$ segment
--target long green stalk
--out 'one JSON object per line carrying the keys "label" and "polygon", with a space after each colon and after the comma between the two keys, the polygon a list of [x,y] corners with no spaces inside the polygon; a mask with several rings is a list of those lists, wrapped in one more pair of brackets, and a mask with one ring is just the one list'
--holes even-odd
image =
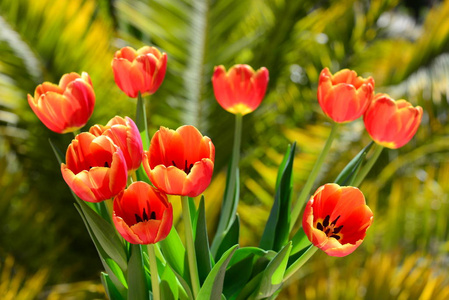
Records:
{"label": "long green stalk", "polygon": [[232,223],[234,218],[233,214],[235,211],[237,203],[233,200],[237,186],[236,177],[236,173],[239,165],[240,155],[241,142],[242,130],[242,125],[243,115],[239,113],[235,115],[235,122],[234,139],[231,160],[231,165],[229,171],[229,176],[226,189],[226,193],[222,204],[222,208],[219,221],[217,228],[216,234],[213,241],[211,249],[212,253],[215,254],[219,247],[222,239],[225,232]]}
{"label": "long green stalk", "polygon": [[147,247],[148,250],[149,262],[151,279],[153,296],[153,300],[160,300],[160,299],[159,278],[158,273],[156,256],[155,251],[155,245],[150,243]]}
{"label": "long green stalk", "polygon": [[298,218],[304,204],[307,198],[310,194],[310,192],[322,166],[327,155],[331,147],[333,141],[336,136],[338,127],[339,124],[334,122],[333,126],[330,133],[325,145],[316,162],[300,194],[293,207],[291,215],[290,233]]}
{"label": "long green stalk", "polygon": [[195,298],[198,294],[200,287],[196,255],[194,242],[193,237],[193,231],[190,216],[190,210],[188,201],[189,201],[187,196],[181,196],[182,208],[182,212],[185,230],[185,239],[187,250],[188,261],[190,274],[193,293]]}
{"label": "long green stalk", "polygon": [[148,127],[147,125],[146,110],[145,102],[140,92],[138,94],[136,112],[136,124],[139,130],[142,140],[143,145],[143,149],[146,150],[149,148]]}
{"label": "long green stalk", "polygon": [[353,186],[358,187],[362,182],[373,166],[379,157],[384,147],[378,144],[375,144],[374,152],[367,162],[362,168],[353,183]]}

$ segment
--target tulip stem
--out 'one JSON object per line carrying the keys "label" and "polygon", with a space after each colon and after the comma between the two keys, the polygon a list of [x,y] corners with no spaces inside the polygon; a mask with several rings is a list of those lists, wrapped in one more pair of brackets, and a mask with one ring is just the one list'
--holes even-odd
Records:
{"label": "tulip stem", "polygon": [[154,244],[148,244],[147,247],[148,251],[149,261],[151,280],[152,286],[153,299],[156,300],[160,300],[160,299],[159,279],[158,274],[157,261],[155,251]]}
{"label": "tulip stem", "polygon": [[375,144],[374,152],[367,162],[360,171],[360,172],[354,181],[353,186],[358,187],[362,182],[369,172],[379,157],[384,147],[378,144]]}
{"label": "tulip stem", "polygon": [[313,246],[313,247],[305,252],[301,258],[294,262],[285,272],[283,282],[287,281],[287,280],[299,270],[315,253],[318,249],[317,247]]}
{"label": "tulip stem", "polygon": [[190,216],[190,212],[189,201],[187,196],[181,196],[182,208],[182,212],[185,230],[185,240],[187,248],[187,252],[189,268],[192,286],[193,293],[195,298],[197,297],[200,287],[198,272],[196,255],[194,242],[193,237],[193,232],[191,220]]}
{"label": "tulip stem", "polygon": [[139,130],[142,139],[143,149],[148,149],[149,147],[148,128],[147,124],[146,111],[145,102],[139,90],[138,95],[137,101],[136,116],[136,124]]}
{"label": "tulip stem", "polygon": [[237,172],[239,165],[242,130],[242,124],[243,116],[240,112],[235,115],[235,123],[234,140],[230,167],[228,176],[229,176],[222,205],[219,222],[211,249],[214,256],[217,252],[225,233],[234,220],[236,207],[238,203],[232,199],[236,196],[237,182]]}
{"label": "tulip stem", "polygon": [[334,122],[331,131],[323,149],[322,150],[300,194],[293,207],[291,214],[290,233],[293,228],[298,218],[304,204],[307,198],[310,194],[310,192],[322,166],[327,155],[328,154],[339,127],[339,123]]}

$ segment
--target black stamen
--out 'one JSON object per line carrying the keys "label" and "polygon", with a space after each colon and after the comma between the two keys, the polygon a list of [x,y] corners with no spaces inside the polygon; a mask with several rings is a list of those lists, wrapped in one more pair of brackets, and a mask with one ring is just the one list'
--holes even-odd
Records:
{"label": "black stamen", "polygon": [[325,230],[325,234],[328,235],[330,231],[330,228],[328,228]]}
{"label": "black stamen", "polygon": [[336,225],[336,223],[340,217],[340,215],[330,224],[332,225]]}
{"label": "black stamen", "polygon": [[333,233],[336,234],[340,232],[340,231],[343,227],[343,225],[342,225],[338,227],[333,230]]}
{"label": "black stamen", "polygon": [[143,210],[143,220],[148,221],[148,217],[146,213],[145,208]]}
{"label": "black stamen", "polygon": [[135,214],[136,222],[136,223],[143,222],[143,221],[141,217],[139,215]]}
{"label": "black stamen", "polygon": [[187,160],[185,160],[185,166],[184,170],[186,174],[190,171],[188,169],[187,166]]}
{"label": "black stamen", "polygon": [[327,215],[324,220],[323,223],[324,227],[325,227],[329,226],[329,221],[330,217],[331,216]]}
{"label": "black stamen", "polygon": [[150,221],[151,219],[155,220],[156,219],[156,215],[154,211],[152,211],[150,215]]}
{"label": "black stamen", "polygon": [[177,167],[174,161],[172,161],[173,166]]}
{"label": "black stamen", "polygon": [[324,228],[320,222],[317,223],[317,228],[322,231],[324,230]]}
{"label": "black stamen", "polygon": [[340,236],[336,235],[331,235],[331,237],[336,239],[337,240],[341,239],[340,238]]}
{"label": "black stamen", "polygon": [[190,174],[191,169],[193,168],[193,164],[190,164],[188,171]]}
{"label": "black stamen", "polygon": [[93,166],[89,166],[89,169],[93,168],[91,167]]}
{"label": "black stamen", "polygon": [[108,167],[110,167],[108,163],[109,162],[105,162],[104,167],[110,168]]}

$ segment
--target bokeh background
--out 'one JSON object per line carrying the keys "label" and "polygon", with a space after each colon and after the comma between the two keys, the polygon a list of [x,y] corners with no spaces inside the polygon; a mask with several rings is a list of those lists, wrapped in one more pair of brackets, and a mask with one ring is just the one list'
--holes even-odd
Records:
{"label": "bokeh background", "polygon": [[[106,299],[99,279],[101,264],[82,222],[74,207],[70,192],[62,178],[48,139],[64,150],[74,136],[53,134],[33,115],[25,97],[44,81],[58,82],[63,73],[87,71],[91,76],[97,97],[96,109],[86,128],[96,123],[104,124],[115,115],[134,117],[136,100],[129,99],[115,85],[110,64],[115,51],[124,46],[154,45],[168,54],[168,68],[166,78],[160,89],[150,100],[147,113],[151,134],[161,125],[174,128],[184,124],[192,124],[211,137],[216,147],[216,169],[211,187],[206,192],[208,224],[210,233],[215,228],[224,186],[225,170],[230,157],[234,116],[221,109],[214,99],[210,79],[215,65],[224,64],[227,68],[236,63],[246,63],[256,68],[264,66],[271,72],[267,96],[258,110],[244,118],[241,169],[241,202],[238,210],[242,224],[241,245],[257,245],[272,203],[277,167],[289,143],[296,141],[298,146],[294,168],[294,198],[298,195],[330,130],[330,124],[321,111],[316,99],[317,78],[322,67],[328,67],[334,72],[347,67],[376,80],[376,92],[386,92],[396,99],[403,98],[425,109],[422,124],[416,136],[409,144],[398,150],[384,150],[377,164],[361,187],[375,215],[374,223],[361,247],[347,258],[332,258],[319,251],[284,287],[280,299],[449,299],[449,205],[448,201],[449,181],[448,95],[449,91],[449,1],[413,0],[406,1],[390,0],[356,1],[350,0],[71,0],[0,0],[0,299]],[[331,182],[350,159],[370,141],[361,119],[343,126],[319,179],[319,184]]]}

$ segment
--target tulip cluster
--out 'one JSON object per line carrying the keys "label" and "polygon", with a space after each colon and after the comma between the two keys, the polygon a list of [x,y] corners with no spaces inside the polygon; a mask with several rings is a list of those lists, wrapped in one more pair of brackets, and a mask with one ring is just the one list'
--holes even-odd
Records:
{"label": "tulip cluster", "polygon": [[[123,281],[126,273],[131,285],[134,278],[127,264],[141,264],[133,269],[142,271],[144,281],[148,276],[140,245],[147,245],[152,286],[151,297],[147,288],[138,299],[160,299],[158,265],[162,263],[172,280],[169,287],[181,285],[187,298],[209,299],[218,281],[208,279],[211,274],[223,274],[232,269],[232,274],[236,274],[241,262],[255,274],[254,278],[246,278],[252,294],[225,295],[228,299],[271,298],[280,286],[282,282],[273,283],[273,271],[285,280],[311,256],[309,249],[320,249],[329,255],[341,257],[350,254],[362,243],[373,220],[373,213],[367,205],[363,193],[355,186],[341,186],[335,182],[320,186],[306,204],[302,220],[302,228],[289,243],[289,237],[305,201],[308,197],[335,134],[334,128],[295,205],[291,206],[291,183],[295,144],[287,153],[278,174],[276,198],[259,247],[241,253],[235,261],[229,259],[237,247],[225,248],[238,242],[239,223],[235,213],[239,196],[239,155],[243,116],[256,110],[263,100],[268,87],[269,73],[264,66],[256,71],[248,65],[237,64],[227,71],[223,65],[215,67],[212,78],[213,91],[219,106],[235,115],[236,121],[233,151],[221,213],[215,237],[210,248],[202,208],[190,213],[190,207],[195,204],[188,198],[200,196],[210,184],[214,168],[215,148],[210,138],[201,134],[195,126],[185,125],[173,130],[162,127],[149,139],[146,129],[137,126],[131,118],[116,116],[105,125],[96,124],[86,132],[76,133],[85,125],[92,114],[95,101],[93,86],[88,73],[71,73],[63,75],[58,85],[46,82],[37,87],[33,97],[28,95],[29,105],[41,121],[50,129],[58,133],[74,132],[75,136],[67,148],[65,159],[61,164],[62,177],[75,195],[90,205],[74,197],[87,208],[78,207],[109,274],[103,278],[110,294],[129,289]],[[319,76],[317,98],[323,112],[337,124],[353,121],[363,116],[366,129],[381,151],[383,147],[395,149],[403,146],[413,138],[421,121],[423,110],[403,100],[395,101],[387,95],[374,93],[374,78],[361,78],[355,71],[344,69],[332,75],[326,67]],[[131,98],[138,97],[138,103],[142,103],[142,95],[156,93],[164,80],[167,64],[167,55],[152,47],[146,46],[136,50],[127,46],[116,52],[111,64],[116,85]],[[173,208],[167,195],[181,196],[186,248],[182,244],[173,225]],[[208,270],[207,279],[200,282],[196,253],[197,249],[202,250],[203,273]],[[165,249],[156,256],[154,245],[166,238],[171,240],[165,244],[177,249]],[[344,181],[353,184],[359,170],[348,171],[339,174],[346,177]],[[306,248],[292,250],[292,243],[296,240],[306,241],[306,235],[310,243]],[[269,268],[276,259],[275,269],[257,274],[265,263]],[[372,163],[366,163],[360,174],[361,181],[371,167]],[[359,155],[347,166],[361,164],[365,156]],[[92,216],[90,207],[97,208],[94,212],[104,218],[100,222]],[[107,211],[105,202],[112,198],[112,212]],[[115,229],[123,239],[114,243],[115,234],[111,234]],[[189,271],[185,272],[183,267],[186,257]],[[210,285],[201,290],[201,284]],[[116,280],[108,279],[111,274]],[[235,292],[233,287],[228,292]]]}
{"label": "tulip cluster", "polygon": [[413,107],[410,103],[405,100],[400,100],[396,101],[385,94],[378,94],[374,95],[374,81],[372,77],[366,78],[358,77],[356,72],[351,70],[345,69],[338,72],[332,75],[326,67],[321,72],[319,79],[318,90],[317,94],[319,103],[324,113],[335,122],[342,123],[353,121],[357,119],[363,115],[365,126],[369,134],[375,142],[385,147],[393,149],[401,147],[410,141],[417,131],[422,118],[423,111],[421,107]]}

